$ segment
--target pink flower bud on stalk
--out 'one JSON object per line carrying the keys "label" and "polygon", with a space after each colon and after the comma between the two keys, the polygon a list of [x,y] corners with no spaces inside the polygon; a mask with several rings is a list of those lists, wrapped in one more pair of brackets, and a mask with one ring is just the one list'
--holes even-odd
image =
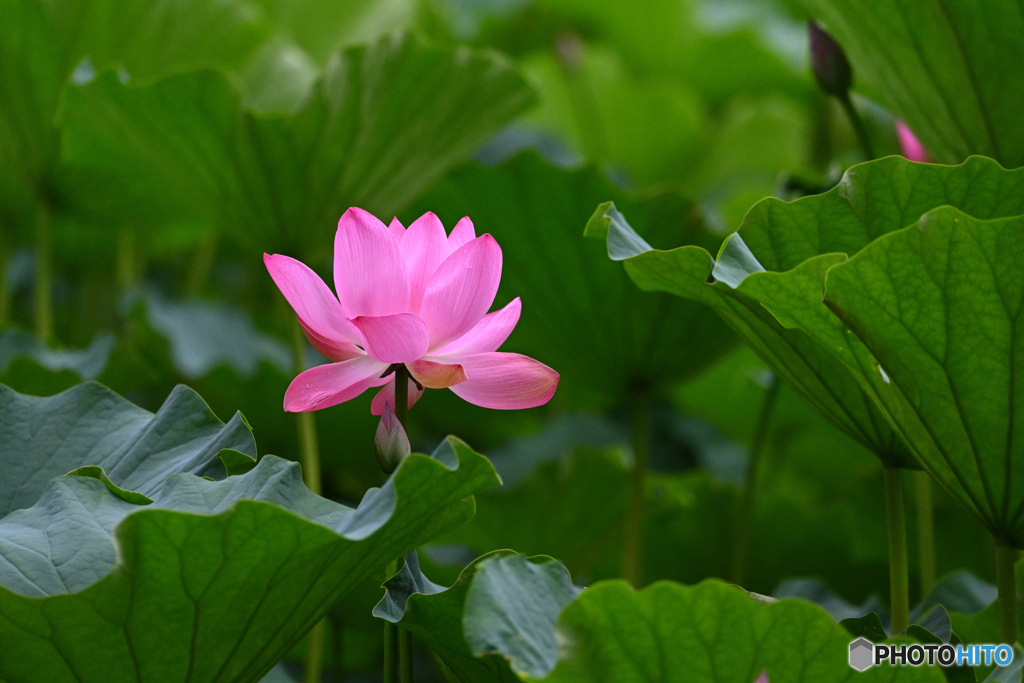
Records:
{"label": "pink flower bud on stalk", "polygon": [[923,163],[932,163],[931,158],[926,150],[910,129],[903,121],[897,120],[895,125],[903,156],[907,159],[911,161]]}
{"label": "pink flower bud on stalk", "polygon": [[827,93],[839,97],[845,97],[852,84],[852,69],[842,49],[834,39],[815,22],[811,21],[809,25],[811,67],[814,75],[821,88]]}
{"label": "pink flower bud on stalk", "polygon": [[411,452],[410,444],[403,426],[391,408],[390,403],[385,402],[374,440],[374,455],[382,471],[389,476],[397,467]]}

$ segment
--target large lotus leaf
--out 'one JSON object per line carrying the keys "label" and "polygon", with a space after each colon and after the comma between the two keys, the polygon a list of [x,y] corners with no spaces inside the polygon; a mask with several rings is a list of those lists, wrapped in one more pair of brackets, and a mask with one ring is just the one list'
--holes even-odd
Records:
{"label": "large lotus leaf", "polygon": [[750,683],[765,669],[773,683],[804,681],[944,681],[938,669],[874,667],[860,674],[848,665],[849,634],[821,608],[798,599],[761,604],[744,591],[712,579],[690,587],[664,580],[636,593],[623,581],[600,582],[581,592],[573,586],[563,566],[546,558],[529,559],[505,551],[487,556],[468,568],[452,588],[443,589],[408,571],[388,582],[388,593],[376,612],[422,635],[434,647],[442,650],[458,681],[511,681],[510,668],[529,680],[589,682],[700,681]]}
{"label": "large lotus leaf", "polygon": [[639,241],[615,206],[604,210],[614,220],[606,234],[611,258],[625,261],[625,268],[641,288],[667,291],[711,304],[747,341],[763,360],[837,427],[891,464],[916,466],[875,402],[873,383],[879,375],[872,357],[820,301],[826,269],[863,248],[873,239],[913,223],[926,211],[948,203],[981,218],[1014,215],[1024,209],[1024,172],[1005,170],[990,160],[975,157],[956,167],[916,164],[895,156],[851,168],[838,186],[829,192],[789,203],[769,198],[752,207],[739,230],[724,243],[716,263],[707,251],[691,245],[662,253]]}
{"label": "large lotus leaf", "polygon": [[532,92],[509,64],[493,53],[431,48],[412,38],[395,35],[367,47],[352,48],[336,55],[302,108],[288,117],[257,117],[240,109],[240,95],[222,74],[210,71],[179,74],[145,87],[125,86],[114,73],[104,73],[88,84],[68,90],[61,118],[64,156],[71,167],[100,174],[106,186],[100,201],[110,204],[132,203],[142,216],[150,211],[206,217],[249,247],[265,251],[292,251],[308,247],[327,253],[338,217],[350,206],[359,206],[386,218],[412,200],[440,175],[474,151],[480,144],[532,102]]}
{"label": "large lotus leaf", "polygon": [[1024,426],[1024,405],[1019,384],[1014,381],[1024,350],[1021,308],[1024,297],[1024,217],[980,220],[948,206],[927,213],[916,225],[878,239],[847,262],[833,267],[826,278],[825,301],[877,358],[883,371],[875,381],[875,389],[894,421],[927,468],[955,496],[978,516],[999,541],[1024,546],[1024,452],[1016,435]]}
{"label": "large lotus leaf", "polygon": [[[298,466],[268,455],[247,473],[215,482],[180,470],[174,450],[153,452],[150,459],[164,464],[167,477],[149,496],[153,503],[139,505],[137,495],[116,486],[96,468],[85,468],[50,481],[35,504],[0,519],[0,657],[0,679],[7,681],[257,681],[323,614],[338,597],[392,559],[473,515],[472,493],[498,482],[490,463],[457,440],[448,439],[433,457],[412,455],[380,489],[371,490],[355,510],[315,496],[303,486]],[[107,432],[111,445],[131,428],[114,408],[105,414],[77,415],[81,424],[91,420],[93,433]],[[3,410],[29,427],[49,425],[45,409],[38,425],[31,419],[40,403]],[[107,451],[94,438],[80,444],[86,456]],[[65,405],[70,420],[75,406]]]}
{"label": "large lotus leaf", "polygon": [[115,345],[114,338],[106,334],[98,334],[85,349],[51,349],[30,334],[20,329],[10,329],[0,333],[0,382],[22,393],[37,395],[47,395],[60,392],[84,380],[95,380],[108,364]]}
{"label": "large lotus leaf", "polygon": [[468,214],[480,233],[491,233],[502,247],[504,260],[499,302],[521,296],[524,314],[506,346],[539,359],[560,371],[563,391],[576,398],[582,386],[610,403],[632,392],[662,388],[698,372],[733,347],[735,339],[726,326],[695,304],[666,295],[652,296],[638,292],[616,266],[606,260],[599,245],[581,239],[577,227],[596,202],[613,196],[636,217],[638,228],[653,243],[676,243],[682,239],[710,245],[716,240],[693,221],[692,202],[672,192],[646,198],[630,197],[610,184],[595,168],[569,172],[546,164],[536,155],[528,152],[494,169],[474,164],[448,175],[417,206],[415,212],[433,210],[449,226]]}
{"label": "large lotus leaf", "polygon": [[0,385],[0,444],[0,466],[5,474],[0,479],[0,516],[35,504],[50,480],[82,467],[100,467],[119,488],[150,496],[160,489],[168,476],[178,472],[222,478],[226,473],[216,455],[227,448],[255,457],[256,449],[249,427],[237,412],[227,424],[221,423],[198,394],[184,386],[177,386],[155,415],[138,407],[101,385],[89,381],[49,398],[26,396]]}
{"label": "large lotus leaf", "polygon": [[[80,78],[86,78],[94,67],[123,65],[132,78],[151,78],[187,67],[212,66],[242,68],[274,33],[271,23],[250,3],[244,0],[209,1],[201,0],[167,3],[150,0],[70,0],[53,4],[40,0],[3,0],[0,7],[0,213],[27,222],[39,200],[60,204],[69,200],[61,195],[70,189],[58,168],[59,137],[53,124],[62,89],[78,66]],[[83,57],[91,61],[81,67]]]}
{"label": "large lotus leaf", "polygon": [[881,4],[867,0],[802,0],[815,17],[823,20],[851,59],[857,81],[863,83],[915,131],[934,158],[945,163],[958,163],[974,153],[991,157],[1012,169],[1024,164],[1024,138],[1020,134],[1020,112],[1024,106],[1024,72],[1018,67],[1024,59],[1024,11],[1015,0],[992,0],[988,2],[946,2],[942,0],[895,0]]}
{"label": "large lotus leaf", "polygon": [[588,589],[563,611],[555,633],[560,642],[571,643],[546,681],[553,683],[584,681],[596,682],[697,681],[747,683],[766,670],[772,683],[807,681],[945,681],[939,668],[875,667],[858,673],[848,665],[849,634],[819,607],[799,600],[784,600],[765,605],[753,600],[743,591],[713,579],[691,587],[663,581],[637,592],[621,581],[602,582]]}
{"label": "large lotus leaf", "polygon": [[415,562],[406,563],[401,572],[386,582],[387,593],[374,610],[375,615],[393,622],[423,638],[461,683],[510,682],[520,680],[515,673],[542,676],[552,669],[557,658],[554,626],[563,607],[573,601],[581,590],[571,583],[568,572],[559,562],[547,557],[528,558],[504,549],[488,554],[469,565],[450,589],[435,585],[424,576]]}

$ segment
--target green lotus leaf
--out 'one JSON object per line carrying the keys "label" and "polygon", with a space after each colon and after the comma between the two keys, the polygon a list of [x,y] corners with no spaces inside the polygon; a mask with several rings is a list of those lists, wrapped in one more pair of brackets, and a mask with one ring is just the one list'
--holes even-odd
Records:
{"label": "green lotus leaf", "polygon": [[918,467],[878,406],[874,387],[880,377],[875,359],[820,301],[826,271],[880,236],[910,225],[932,208],[948,204],[981,218],[1014,215],[1024,210],[1024,171],[1007,171],[991,160],[974,157],[958,167],[914,164],[897,156],[852,167],[838,186],[827,193],[789,202],[767,199],[752,207],[739,230],[722,245],[717,261],[702,249],[691,245],[668,251],[651,250],[632,242],[630,226],[613,207],[606,208],[608,231],[588,230],[607,241],[610,258],[624,261],[625,269],[642,289],[667,291],[711,305],[781,377],[836,426],[890,464]]}
{"label": "green lotus leaf", "polygon": [[85,349],[52,349],[41,343],[36,337],[20,329],[9,329],[0,333],[0,382],[22,393],[38,395],[49,395],[65,390],[85,380],[96,380],[108,365],[115,344],[114,338],[106,334],[98,334]]}
{"label": "green lotus leaf", "polygon": [[595,203],[612,196],[636,218],[638,228],[652,243],[676,243],[680,238],[711,246],[717,240],[693,220],[693,202],[671,191],[641,198],[616,189],[596,168],[569,171],[550,166],[533,153],[524,153],[495,168],[474,164],[447,175],[409,214],[432,210],[449,226],[468,214],[479,231],[491,233],[502,247],[504,263],[499,303],[521,296],[524,314],[504,348],[524,353],[556,368],[563,378],[560,388],[573,401],[582,387],[609,403],[638,392],[662,389],[699,372],[734,347],[736,340],[725,325],[697,305],[667,295],[653,296],[638,292],[614,264],[608,262],[599,246],[580,238],[576,224],[591,212]]}
{"label": "green lotus leaf", "polygon": [[592,681],[596,683],[700,680],[705,681],[747,683],[766,670],[772,683],[806,681],[945,681],[939,668],[872,667],[864,672],[854,671],[847,662],[851,636],[821,608],[801,600],[782,600],[765,605],[755,601],[743,591],[716,580],[708,580],[691,587],[663,581],[636,592],[623,581],[600,582],[585,591],[562,612],[556,631],[559,641],[573,644],[564,650],[556,667],[545,682]]}
{"label": "green lotus leaf", "polygon": [[620,580],[600,582],[581,592],[572,584],[563,566],[548,558],[527,558],[505,550],[485,556],[466,569],[452,588],[444,589],[431,583],[411,566],[387,583],[388,593],[375,612],[422,636],[440,654],[459,682],[514,681],[513,670],[523,679],[562,682],[702,681],[750,683],[765,669],[771,681],[944,681],[938,668],[874,667],[860,674],[848,665],[849,633],[818,606],[794,599],[763,603],[752,600],[746,592],[713,579],[689,587],[664,580],[637,592]]}
{"label": "green lotus leaf", "polygon": [[978,516],[999,542],[1024,546],[1024,463],[1016,434],[1024,427],[1024,412],[1015,378],[1024,348],[1021,307],[1024,290],[1024,217],[982,220],[949,206],[928,212],[914,225],[878,239],[857,255],[829,270],[825,286],[825,302],[879,360],[882,371],[875,381],[875,390],[895,423],[930,472],[951,493]]}
{"label": "green lotus leaf", "polygon": [[854,68],[856,88],[862,85],[901,118],[907,122],[934,158],[943,163],[958,163],[973,154],[988,155],[1011,169],[1024,164],[1024,139],[1020,134],[1020,112],[1024,106],[1024,74],[1019,67],[1024,58],[1024,17],[1019,4],[1010,0],[996,0],[982,3],[935,0],[895,0],[880,5],[870,0],[804,0],[804,5],[817,19],[822,20],[844,49]]}
{"label": "green lotus leaf", "polygon": [[414,38],[398,35],[336,54],[302,107],[291,116],[263,117],[242,111],[241,95],[223,74],[209,70],[175,75],[145,87],[125,86],[112,71],[67,92],[59,124],[63,132],[63,155],[70,168],[98,175],[104,188],[95,201],[100,211],[129,203],[139,215],[183,215],[205,219],[237,238],[243,245],[263,251],[327,252],[339,216],[350,206],[360,206],[386,219],[420,194],[434,180],[465,157],[532,102],[532,92],[508,62],[494,53],[429,47]]}
{"label": "green lotus leaf", "polygon": [[180,472],[223,479],[227,471],[216,455],[224,449],[240,452],[252,460],[257,452],[250,428],[237,412],[227,424],[221,423],[198,394],[184,386],[177,386],[155,415],[138,407],[101,385],[88,382],[51,397],[24,396],[0,384],[0,444],[0,464],[5,474],[0,480],[0,516],[35,504],[50,480],[82,467],[100,467],[117,487],[149,497],[159,490],[168,476]]}
{"label": "green lotus leaf", "polygon": [[[37,502],[0,518],[0,679],[7,681],[257,681],[283,656],[341,595],[395,557],[473,516],[473,493],[498,481],[489,463],[455,438],[448,438],[433,456],[411,455],[380,489],[371,489],[355,510],[316,496],[303,486],[298,465],[267,455],[249,472],[215,482],[182,469],[184,447],[159,447],[174,438],[213,459],[218,453],[212,446],[199,450],[200,442],[213,442],[208,425],[182,409],[186,389],[175,393],[157,416],[129,409],[96,384],[46,399],[4,395],[3,424],[37,435],[26,446],[11,449],[36,464],[53,452],[66,460],[96,462],[110,451],[126,453],[102,475],[100,468],[52,479],[36,494]],[[125,482],[140,480],[140,467],[124,473],[117,462],[131,464],[144,453],[153,478],[146,482],[150,504],[138,505],[125,497]],[[74,428],[61,430],[60,411]],[[225,451],[235,465],[245,456]]]}
{"label": "green lotus leaf", "polygon": [[469,565],[450,589],[431,583],[420,571],[413,554],[403,569],[385,584],[387,593],[374,610],[375,615],[393,622],[422,637],[439,656],[458,681],[519,681],[517,674],[542,676],[552,669],[557,658],[557,645],[554,638],[554,626],[563,607],[573,601],[581,590],[572,584],[568,572],[559,562],[547,557],[527,558],[511,551],[504,550],[487,554]]}

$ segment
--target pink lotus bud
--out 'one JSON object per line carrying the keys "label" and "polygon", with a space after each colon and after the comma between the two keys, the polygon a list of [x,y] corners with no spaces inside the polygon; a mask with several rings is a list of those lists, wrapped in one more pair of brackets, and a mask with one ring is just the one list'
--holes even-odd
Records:
{"label": "pink lotus bud", "polygon": [[390,475],[411,452],[410,444],[405,431],[402,425],[391,408],[390,403],[385,403],[377,429],[374,441],[374,455],[382,471]]}
{"label": "pink lotus bud", "polygon": [[760,674],[753,683],[770,683],[769,680],[767,671],[765,668]]}
{"label": "pink lotus bud", "polygon": [[896,120],[896,129],[903,156],[911,161],[925,163],[931,163],[931,159],[928,153],[923,146],[910,129],[903,121]]}
{"label": "pink lotus bud", "polygon": [[815,22],[811,21],[809,25],[811,67],[815,77],[821,87],[826,93],[836,96],[845,96],[852,84],[852,70],[843,50],[834,39]]}

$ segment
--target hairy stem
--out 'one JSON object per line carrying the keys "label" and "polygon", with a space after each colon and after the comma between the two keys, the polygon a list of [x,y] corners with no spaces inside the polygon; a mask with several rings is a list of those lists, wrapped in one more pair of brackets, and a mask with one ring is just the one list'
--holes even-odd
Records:
{"label": "hairy stem", "polygon": [[844,111],[854,130],[866,159],[869,161],[875,159],[875,156],[872,145],[862,118],[853,105],[852,101],[848,93],[837,97]]}
{"label": "hairy stem", "polygon": [[53,318],[53,288],[51,222],[50,210],[45,201],[40,201],[37,210],[34,297],[34,312],[36,335],[46,345],[52,340],[54,323]]}
{"label": "hairy stem", "polygon": [[632,408],[631,425],[631,434],[635,461],[631,475],[631,488],[630,499],[624,526],[624,542],[621,571],[621,575],[635,587],[640,588],[642,579],[642,569],[641,558],[643,546],[642,540],[646,511],[646,482],[649,460],[650,419],[649,408],[646,397],[636,397]]}
{"label": "hairy stem", "polygon": [[912,474],[915,486],[915,495],[917,526],[919,569],[922,599],[926,597],[935,584],[936,570],[936,562],[934,532],[934,514],[931,479],[926,471],[917,471]]}
{"label": "hairy stem", "polygon": [[1002,643],[1011,644],[1017,642],[1019,635],[1019,629],[1016,582],[1015,577],[1015,564],[1018,554],[1016,549],[997,540],[996,553],[996,573],[998,592],[1000,627],[1000,639]]}
{"label": "hairy stem", "polygon": [[[319,495],[322,491],[318,445],[314,412],[298,412],[296,416],[300,456],[300,464],[305,485],[313,492]],[[316,683],[320,681],[323,667],[325,640],[325,624],[322,620],[314,626],[309,635],[304,679],[305,683]],[[293,343],[293,354],[294,372],[296,376],[304,371],[305,339],[300,327],[296,322],[294,326]]]}
{"label": "hairy stem", "polygon": [[773,377],[764,397],[755,428],[741,501],[732,556],[730,580],[737,585],[742,585],[750,542],[755,491],[759,468],[767,440],[768,428],[776,399],[781,384]]}
{"label": "hairy stem", "polygon": [[885,491],[888,534],[890,577],[890,604],[892,620],[891,635],[895,635],[905,630],[909,622],[908,562],[906,532],[901,475],[898,468],[885,466],[883,470]]}

